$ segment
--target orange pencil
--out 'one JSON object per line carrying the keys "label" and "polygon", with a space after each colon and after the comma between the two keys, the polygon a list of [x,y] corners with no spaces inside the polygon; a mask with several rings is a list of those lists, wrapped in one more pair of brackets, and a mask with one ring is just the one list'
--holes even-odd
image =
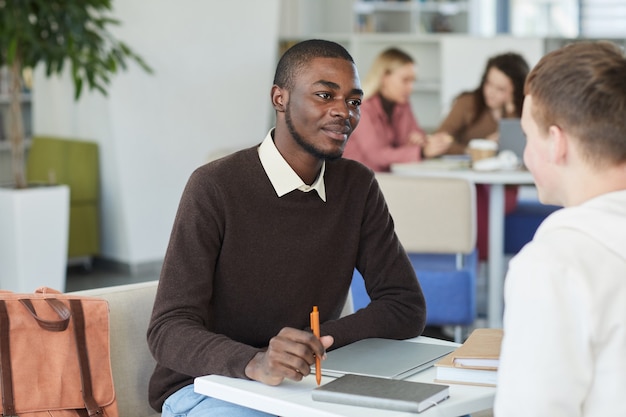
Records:
{"label": "orange pencil", "polygon": [[[313,310],[310,314],[310,319],[311,325],[310,325],[314,335],[319,338],[320,336],[319,312],[317,306],[313,306]],[[316,380],[318,386],[321,382],[321,362],[320,358],[317,354],[315,358],[315,362]]]}

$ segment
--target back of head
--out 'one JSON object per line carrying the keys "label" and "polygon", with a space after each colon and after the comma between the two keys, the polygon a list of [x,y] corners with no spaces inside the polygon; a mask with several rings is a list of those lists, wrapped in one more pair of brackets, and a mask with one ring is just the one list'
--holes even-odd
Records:
{"label": "back of head", "polygon": [[363,82],[364,98],[367,98],[376,94],[379,92],[381,86],[381,82],[384,75],[406,64],[415,63],[414,59],[409,55],[400,49],[391,47],[385,50],[377,56]]}
{"label": "back of head", "polygon": [[614,164],[626,162],[626,55],[617,45],[607,41],[585,41],[571,44],[545,55],[533,69],[526,80],[525,93],[533,98],[533,117],[544,133],[550,126],[555,125],[578,140],[587,160],[597,165],[608,162]]}
{"label": "back of head", "polygon": [[339,58],[355,63],[352,57],[345,48],[337,43],[331,41],[315,39],[300,42],[291,47],[282,55],[277,66],[274,78],[274,84],[280,87],[288,90],[292,89],[295,76],[299,70],[303,68],[312,60],[316,58]]}

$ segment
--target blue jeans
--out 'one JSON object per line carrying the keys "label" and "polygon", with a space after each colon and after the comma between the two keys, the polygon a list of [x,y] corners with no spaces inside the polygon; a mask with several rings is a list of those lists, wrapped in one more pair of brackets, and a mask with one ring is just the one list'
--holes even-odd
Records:
{"label": "blue jeans", "polygon": [[162,417],[267,417],[271,415],[265,413],[196,393],[195,394],[193,384],[182,388],[167,398],[162,408]]}

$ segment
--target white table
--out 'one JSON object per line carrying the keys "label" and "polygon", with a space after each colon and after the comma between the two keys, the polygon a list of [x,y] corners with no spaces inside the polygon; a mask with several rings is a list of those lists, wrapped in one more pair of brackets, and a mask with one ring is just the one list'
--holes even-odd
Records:
{"label": "white table", "polygon": [[504,265],[504,230],[505,208],[505,185],[524,185],[535,184],[530,172],[523,170],[495,171],[477,171],[470,169],[443,169],[417,163],[400,163],[391,165],[391,172],[398,174],[412,176],[444,177],[463,178],[477,184],[490,184],[489,203],[489,239],[488,262],[488,326],[494,328],[502,328],[503,302],[503,284],[506,271]]}
{"label": "white table", "polygon": [[[270,386],[254,381],[213,375],[195,378],[194,388],[196,392],[250,408],[285,417],[361,417],[365,415],[369,417],[431,417],[454,417],[492,408],[495,395],[495,388],[455,384],[450,384],[450,398],[419,414],[313,401],[310,392],[316,387],[315,376],[311,374],[299,383],[287,380],[278,386]],[[431,368],[407,378],[406,380],[432,383],[435,376],[435,368]],[[418,337],[413,340],[455,345],[450,342],[424,337]],[[329,382],[335,378],[329,377],[322,377],[322,384]]]}

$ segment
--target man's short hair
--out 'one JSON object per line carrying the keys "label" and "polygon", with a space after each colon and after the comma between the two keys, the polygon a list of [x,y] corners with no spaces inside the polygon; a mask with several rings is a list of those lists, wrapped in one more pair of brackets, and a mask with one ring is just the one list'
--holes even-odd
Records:
{"label": "man's short hair", "polygon": [[542,131],[546,132],[550,126],[555,125],[579,140],[585,156],[591,163],[598,164],[609,162],[614,164],[626,161],[626,54],[617,44],[606,41],[584,41],[573,43],[545,55],[528,75],[525,86],[525,93],[532,96],[533,104],[533,117]]}
{"label": "man's short hair", "polygon": [[280,87],[288,90],[292,89],[295,77],[299,71],[307,65],[312,59],[319,58],[339,58],[344,59],[354,64],[353,58],[344,47],[337,43],[330,41],[318,39],[313,39],[300,42],[288,49],[282,56],[278,63],[275,74],[274,80],[274,84]]}

